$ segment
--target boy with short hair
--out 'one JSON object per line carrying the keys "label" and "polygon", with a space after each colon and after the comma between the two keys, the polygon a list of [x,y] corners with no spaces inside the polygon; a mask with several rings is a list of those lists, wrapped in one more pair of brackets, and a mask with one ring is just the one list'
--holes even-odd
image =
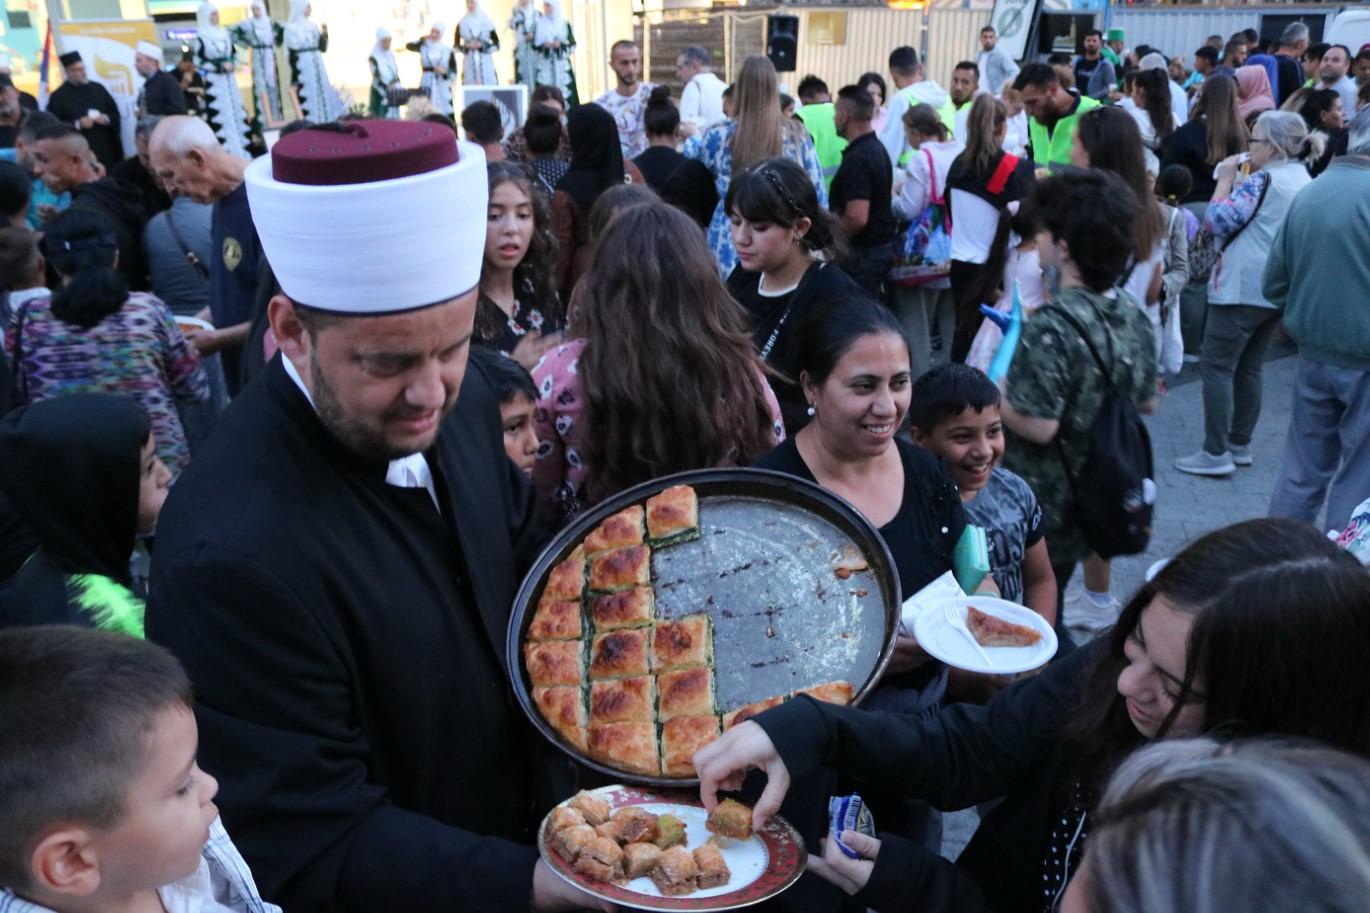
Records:
{"label": "boy with short hair", "polygon": [[0,631],[0,825],[0,909],[9,913],[226,913],[280,913],[279,908],[261,900],[247,867],[222,828],[213,800],[218,783],[196,766],[197,735],[189,681],[178,661],[165,649],[125,635],[71,626],[41,626]]}
{"label": "boy with short hair", "polygon": [[515,360],[495,350],[480,346],[472,346],[471,355],[483,367],[499,404],[506,454],[525,474],[531,477],[540,443],[531,419],[538,394],[537,388],[529,373]]}
{"label": "boy with short hair", "polygon": [[1020,477],[1000,466],[1005,448],[998,387],[980,370],[957,362],[936,367],[921,376],[912,386],[909,413],[913,441],[945,462],[955,477],[968,523],[984,528],[987,534],[991,572],[1003,598],[1029,607],[1054,624],[1057,605],[1057,588],[1042,528],[1042,512],[1030,486]]}
{"label": "boy with short hair", "polygon": [[[1002,383],[1001,420],[1013,439],[1005,464],[1029,484],[1041,504],[1058,590],[1057,632],[1068,649],[1064,624],[1098,631],[1114,623],[1116,617],[1075,612],[1080,616],[1062,620],[1060,595],[1078,564],[1092,551],[1075,516],[1077,502],[1069,477],[1079,478],[1090,453],[1090,431],[1112,389],[1135,402],[1138,412],[1154,412],[1157,390],[1156,338],[1145,313],[1127,293],[1114,291],[1128,264],[1132,226],[1140,214],[1140,204],[1113,172],[1069,168],[1037,184],[1035,200],[1043,229],[1037,237],[1041,267],[1058,277],[1052,300],[1025,323],[1017,351]],[[1103,375],[1092,351],[1105,361],[1108,377]],[[1088,333],[1087,342],[1076,326]]]}

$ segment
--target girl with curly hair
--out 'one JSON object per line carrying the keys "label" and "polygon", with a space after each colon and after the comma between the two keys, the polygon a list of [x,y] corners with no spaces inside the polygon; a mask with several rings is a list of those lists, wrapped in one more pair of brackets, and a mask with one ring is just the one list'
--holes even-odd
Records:
{"label": "girl with curly hair", "polygon": [[547,348],[560,341],[564,310],[551,280],[558,250],[547,202],[526,165],[508,162],[489,163],[489,200],[486,241],[474,330],[474,342],[505,353],[530,370]]}

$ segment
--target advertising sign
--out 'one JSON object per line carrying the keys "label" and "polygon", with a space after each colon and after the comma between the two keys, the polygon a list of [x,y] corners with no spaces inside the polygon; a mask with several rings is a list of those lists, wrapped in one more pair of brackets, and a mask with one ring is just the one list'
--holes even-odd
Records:
{"label": "advertising sign", "polygon": [[135,47],[140,40],[158,44],[156,28],[151,19],[138,20],[107,20],[54,23],[54,33],[59,53],[76,51],[81,54],[90,78],[102,84],[114,98],[120,112],[123,149],[135,149],[134,134],[136,126],[136,99],[144,80],[134,67]]}

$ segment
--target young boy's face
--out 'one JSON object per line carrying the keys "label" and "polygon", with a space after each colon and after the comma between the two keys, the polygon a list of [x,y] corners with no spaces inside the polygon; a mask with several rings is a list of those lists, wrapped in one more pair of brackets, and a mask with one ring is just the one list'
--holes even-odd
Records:
{"label": "young boy's face", "polygon": [[505,450],[509,458],[525,473],[531,475],[536,459],[539,442],[532,424],[533,402],[525,393],[516,393],[511,399],[500,404],[500,408]]}
{"label": "young boy's face", "polygon": [[185,878],[196,872],[210,827],[219,812],[212,800],[219,789],[216,780],[199,769],[196,762],[198,736],[194,715],[188,707],[176,706],[161,710],[149,735],[145,765],[127,793],[125,813],[118,826],[94,836],[93,842],[100,869],[100,891],[111,897],[154,889]]}
{"label": "young boy's face", "polygon": [[958,486],[963,492],[979,491],[988,483],[991,471],[1001,460],[1004,450],[1003,428],[999,408],[995,406],[989,406],[978,412],[972,408],[967,408],[957,415],[941,421],[928,432],[913,427],[912,433],[916,443],[933,453],[949,465]]}

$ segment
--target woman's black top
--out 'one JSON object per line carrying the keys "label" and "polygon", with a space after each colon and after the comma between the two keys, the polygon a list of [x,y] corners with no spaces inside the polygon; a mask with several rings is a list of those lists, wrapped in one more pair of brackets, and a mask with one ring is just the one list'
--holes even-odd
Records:
{"label": "woman's black top", "polygon": [[671,147],[651,146],[632,160],[644,177],[649,187],[662,197],[663,201],[683,211],[702,228],[708,228],[718,201],[717,187],[709,169],[699,161],[686,157]]}
{"label": "woman's black top", "polygon": [[814,262],[793,290],[777,295],[763,294],[759,289],[762,273],[748,271],[736,266],[726,282],[729,292],[747,310],[753,322],[755,344],[769,368],[781,375],[768,378],[779,403],[787,435],[791,437],[808,422],[807,403],[798,384],[797,349],[800,330],[813,307],[841,295],[865,295],[864,291],[839,267]]}
{"label": "woman's black top", "polygon": [[1191,191],[1179,202],[1184,203],[1206,203],[1210,201],[1216,188],[1216,182],[1213,176],[1215,165],[1207,162],[1208,152],[1205,120],[1198,118],[1181,125],[1172,136],[1161,159],[1162,168],[1177,164],[1183,166],[1190,172],[1193,183]]}
{"label": "woman's black top", "polygon": [[[1022,913],[1048,910],[1057,887],[1048,883],[1051,851],[1077,853],[1083,848],[1089,818],[1074,814],[1075,776],[1066,754],[1060,729],[1080,699],[1080,686],[1107,645],[1099,639],[998,693],[986,706],[955,702],[929,719],[829,705],[801,697],[754,718],[772,739],[792,778],[804,776],[821,765],[866,782],[897,784],[906,795],[926,800],[941,810],[957,810],[1005,796],[985,818],[955,864],[931,850],[896,836],[881,833],[882,845],[870,879],[854,900],[881,913]],[[1078,821],[1064,845],[1054,836],[1063,818]]]}

